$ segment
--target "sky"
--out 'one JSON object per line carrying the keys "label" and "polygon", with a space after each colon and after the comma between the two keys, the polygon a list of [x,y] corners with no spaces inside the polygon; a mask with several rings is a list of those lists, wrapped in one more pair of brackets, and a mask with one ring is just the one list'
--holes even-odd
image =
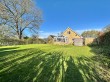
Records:
{"label": "sky", "polygon": [[75,31],[80,34],[84,31],[89,30],[100,30],[107,25],[110,24],[110,0],[34,0],[37,7],[38,7],[42,10],[43,22],[40,27],[39,34],[41,38],[45,38],[49,36],[50,35],[57,35],[59,33],[64,31],[68,27],[69,27]]}

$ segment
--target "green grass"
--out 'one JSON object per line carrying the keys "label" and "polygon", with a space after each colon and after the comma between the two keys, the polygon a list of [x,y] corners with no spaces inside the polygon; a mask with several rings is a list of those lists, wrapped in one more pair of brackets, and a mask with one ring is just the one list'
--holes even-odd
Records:
{"label": "green grass", "polygon": [[[97,55],[94,50],[96,50],[96,48],[91,48],[87,46],[79,47],[70,45],[60,46],[62,45],[57,45],[39,44],[40,45],[33,44],[29,45],[24,45],[10,46],[0,47],[0,82],[109,82],[110,80],[110,70],[108,66],[109,59],[105,57],[99,56],[97,58]],[[104,63],[100,62],[103,61]],[[104,59],[106,60],[101,60]]]}

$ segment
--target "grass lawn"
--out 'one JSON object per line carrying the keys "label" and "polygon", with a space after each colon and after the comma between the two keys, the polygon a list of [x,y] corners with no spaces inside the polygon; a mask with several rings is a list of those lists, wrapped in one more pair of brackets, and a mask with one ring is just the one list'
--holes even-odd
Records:
{"label": "grass lawn", "polygon": [[26,45],[14,46],[0,47],[0,82],[110,82],[110,70],[107,62],[110,62],[110,59],[106,58],[107,57],[97,56],[97,54],[92,51],[97,49],[93,49],[87,46],[79,47],[69,45],[64,46],[58,45],[38,44],[34,44],[30,45]]}

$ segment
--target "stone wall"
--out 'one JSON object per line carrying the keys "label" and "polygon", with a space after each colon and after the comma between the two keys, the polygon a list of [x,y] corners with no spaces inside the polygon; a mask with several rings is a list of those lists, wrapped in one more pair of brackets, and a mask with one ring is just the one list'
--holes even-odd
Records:
{"label": "stone wall", "polygon": [[84,45],[88,45],[92,43],[93,43],[97,42],[95,40],[95,38],[85,38],[84,41]]}
{"label": "stone wall", "polygon": [[[63,32],[63,36],[68,37],[68,44],[73,44],[73,39],[76,38],[81,38],[81,36],[80,36],[76,33],[73,31],[71,30],[73,29],[68,28],[67,30]],[[69,32],[70,32],[70,33],[69,34]]]}

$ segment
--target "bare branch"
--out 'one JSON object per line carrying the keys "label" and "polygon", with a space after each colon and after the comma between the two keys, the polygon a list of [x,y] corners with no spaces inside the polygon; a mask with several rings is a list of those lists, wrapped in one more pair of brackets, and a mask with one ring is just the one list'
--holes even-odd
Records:
{"label": "bare branch", "polygon": [[42,21],[41,21],[42,19],[41,14],[41,10],[40,10],[35,6],[33,1],[29,0],[1,0],[0,3],[0,24],[4,24],[12,28],[16,33],[16,35],[17,33],[20,40],[22,37],[22,35],[24,31],[26,28],[31,29],[33,29],[33,31],[37,31],[38,28]]}

